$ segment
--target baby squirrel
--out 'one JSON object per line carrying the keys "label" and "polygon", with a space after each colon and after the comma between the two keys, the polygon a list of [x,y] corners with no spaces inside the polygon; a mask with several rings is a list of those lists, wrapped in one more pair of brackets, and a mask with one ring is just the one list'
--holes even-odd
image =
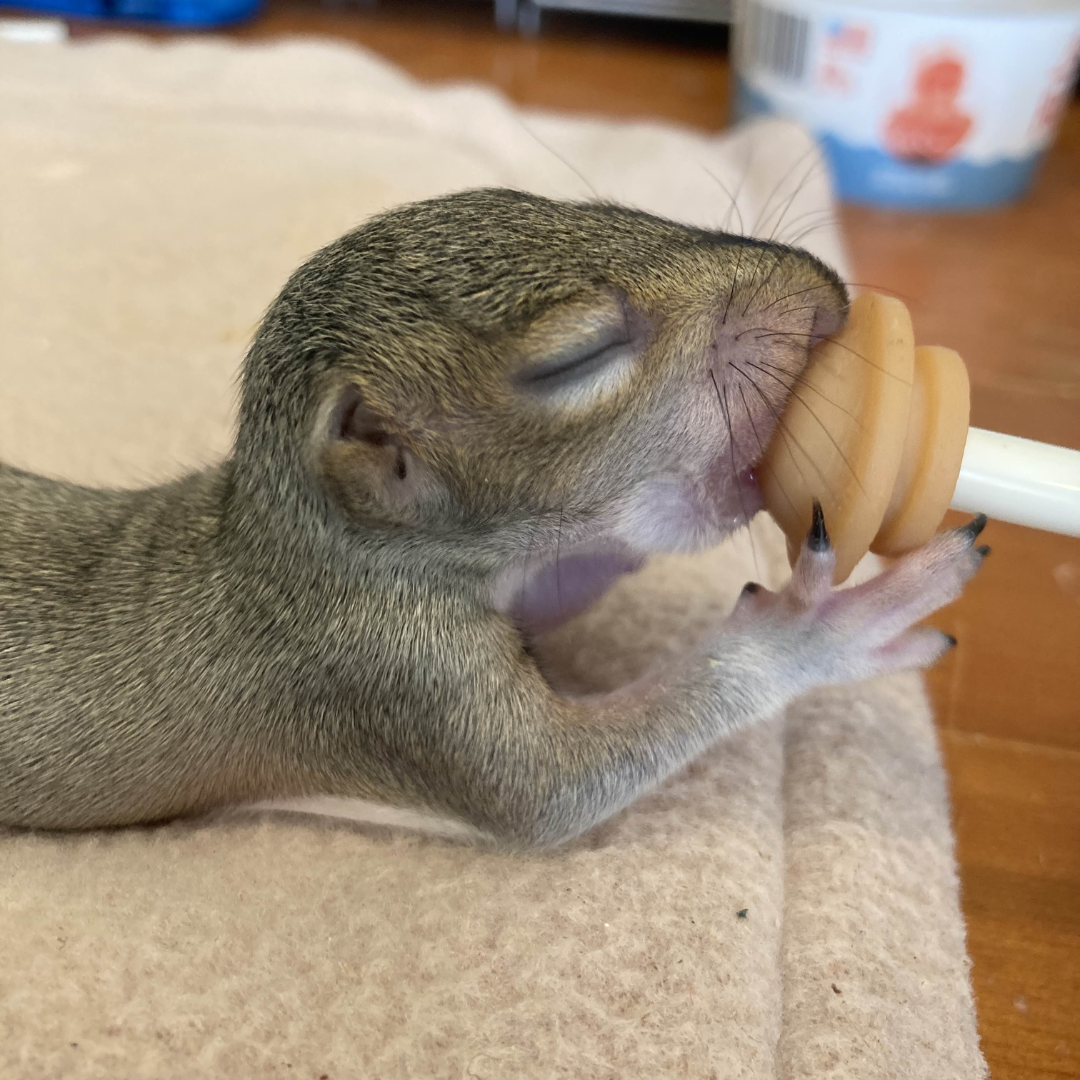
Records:
{"label": "baby squirrel", "polygon": [[690,656],[613,694],[574,698],[556,693],[531,655],[530,637],[574,615],[651,554],[712,546],[761,508],[753,471],[814,343],[843,325],[848,297],[836,274],[803,250],[673,223],[623,206],[558,202],[510,190],[475,190],[386,211],[320,251],[293,275],[264,318],[245,361],[235,448],[221,465],[147,490],[93,490],[0,465],[0,824],[69,829],[156,821],[244,802],[322,796],[363,799],[433,814],[514,846],[563,842],[608,817],[739,726],[774,713],[807,689],[932,663],[953,643],[944,633],[912,625],[956,596],[987,552],[973,543],[983,521],[946,533],[864,585],[834,592],[830,543],[819,512],[787,586],[777,594],[748,584],[734,610]]}

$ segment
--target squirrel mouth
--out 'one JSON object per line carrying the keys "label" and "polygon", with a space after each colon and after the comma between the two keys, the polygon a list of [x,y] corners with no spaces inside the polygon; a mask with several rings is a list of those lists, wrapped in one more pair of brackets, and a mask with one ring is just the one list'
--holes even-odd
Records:
{"label": "squirrel mouth", "polygon": [[721,456],[710,469],[701,514],[715,521],[724,535],[748,523],[765,506],[759,481],[761,463],[755,461],[732,472],[731,463],[725,456]]}
{"label": "squirrel mouth", "polygon": [[740,509],[747,524],[756,513],[764,508],[764,501],[760,483],[760,474],[761,466],[759,462],[755,462],[739,472],[736,476],[735,486],[736,496],[740,501]]}

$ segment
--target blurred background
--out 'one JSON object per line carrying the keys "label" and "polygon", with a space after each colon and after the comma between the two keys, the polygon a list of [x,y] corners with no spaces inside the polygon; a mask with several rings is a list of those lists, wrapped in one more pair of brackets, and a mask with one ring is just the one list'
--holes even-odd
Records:
{"label": "blurred background", "polygon": [[[1080,449],[1080,105],[1075,96],[1080,4],[1042,0],[866,2],[679,0],[352,0],[46,0],[36,8],[0,7],[0,36],[24,42],[125,32],[163,39],[191,31],[254,44],[296,34],[329,37],[364,46],[424,81],[476,81],[495,87],[518,105],[612,118],[661,121],[714,133],[761,111],[793,116],[818,135],[830,162],[855,283],[897,294],[910,307],[919,340],[955,347],[967,361],[972,379],[972,424]],[[995,554],[963,599],[935,620],[962,645],[929,678],[950,777],[980,1027],[992,1075],[1000,1080],[1080,1076],[1080,541],[993,522],[985,535]]]}

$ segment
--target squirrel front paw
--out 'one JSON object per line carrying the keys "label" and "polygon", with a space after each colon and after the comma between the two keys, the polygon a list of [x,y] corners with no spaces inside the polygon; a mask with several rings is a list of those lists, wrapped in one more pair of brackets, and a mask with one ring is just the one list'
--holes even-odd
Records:
{"label": "squirrel front paw", "polygon": [[774,593],[752,582],[743,589],[728,626],[735,632],[759,633],[776,656],[780,670],[788,670],[800,688],[860,680],[900,670],[929,667],[957,643],[954,638],[936,629],[914,625],[957,597],[991,550],[974,544],[988,520],[981,513],[965,526],[937,534],[927,545],[904,556],[871,580],[852,588],[836,589],[832,585],[835,558],[820,505],[815,502],[813,523],[804,542],[788,585]]}

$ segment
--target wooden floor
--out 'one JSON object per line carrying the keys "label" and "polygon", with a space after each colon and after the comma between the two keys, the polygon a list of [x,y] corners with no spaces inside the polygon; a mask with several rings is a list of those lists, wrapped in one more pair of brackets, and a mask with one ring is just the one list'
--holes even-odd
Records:
{"label": "wooden floor", "polygon": [[[992,522],[984,535],[994,554],[965,597],[937,620],[961,645],[930,677],[952,784],[966,915],[984,1048],[995,1080],[1080,1077],[1080,542]],[[910,305],[920,339],[955,347],[966,357],[973,379],[973,424],[1080,448],[1080,105],[1073,105],[1033,194],[1017,207],[971,216],[904,215],[847,207],[842,215],[854,258],[856,280],[896,292]],[[271,0],[267,15],[230,35],[251,40],[292,33],[329,35],[363,43],[423,79],[477,79],[496,86],[519,104],[618,117],[658,118],[717,132],[729,122],[729,76],[722,31],[561,16],[534,42],[494,32],[490,4],[386,0],[377,7],[334,7],[296,0]]]}

